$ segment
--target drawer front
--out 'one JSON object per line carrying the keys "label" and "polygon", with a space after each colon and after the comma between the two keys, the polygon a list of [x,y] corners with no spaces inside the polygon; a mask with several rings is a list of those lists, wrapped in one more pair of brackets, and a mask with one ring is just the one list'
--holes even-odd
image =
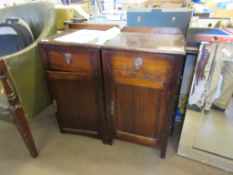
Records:
{"label": "drawer front", "polygon": [[99,59],[98,51],[96,50],[97,51],[90,49],[84,49],[68,47],[63,47],[62,49],[56,48],[50,49],[48,52],[48,68],[51,70],[56,70],[73,72],[77,72],[82,73],[91,74],[92,70],[92,63],[96,62],[96,59]]}
{"label": "drawer front", "polygon": [[107,54],[110,54],[111,61],[112,77],[116,83],[132,85],[155,88],[168,88],[173,76],[174,63],[173,60],[174,56],[170,55],[164,55],[144,53],[128,52],[117,52],[111,51]]}

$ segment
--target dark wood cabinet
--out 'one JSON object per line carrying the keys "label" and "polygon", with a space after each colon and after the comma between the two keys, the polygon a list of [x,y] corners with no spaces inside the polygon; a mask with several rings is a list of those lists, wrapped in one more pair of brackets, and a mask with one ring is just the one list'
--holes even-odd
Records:
{"label": "dark wood cabinet", "polygon": [[[161,149],[161,157],[165,157],[169,129],[171,125],[172,117],[178,86],[181,68],[183,61],[184,50],[183,52],[182,49],[183,42],[180,36],[172,36],[165,35],[161,37],[146,34],[132,33],[121,33],[117,37],[106,43],[102,51],[105,92],[106,116],[108,122],[107,126],[109,135],[109,142],[111,142],[114,137],[129,141],[151,146]],[[173,45],[171,41],[177,40],[177,45]],[[168,50],[173,48],[176,52]],[[163,51],[158,49],[166,49]],[[180,45],[181,49],[179,50]]]}
{"label": "dark wood cabinet", "polygon": [[99,49],[98,47],[74,45],[70,44],[64,45],[58,42],[43,42],[39,44],[40,46],[40,51],[43,58],[43,62],[45,67],[50,91],[57,105],[57,118],[61,131],[65,133],[75,133],[92,136],[104,139],[104,129],[105,121],[103,91],[102,76]]}
{"label": "dark wood cabinet", "polygon": [[137,33],[131,32],[123,32],[101,46],[94,42],[81,44],[55,42],[54,37],[39,43],[40,52],[46,72],[51,93],[57,104],[57,117],[60,128],[62,132],[77,133],[101,138],[103,142],[111,144],[115,138],[117,138],[129,141],[154,147],[161,150],[161,157],[165,157],[168,135],[170,129],[178,87],[181,70],[184,54],[184,39],[182,35]]}

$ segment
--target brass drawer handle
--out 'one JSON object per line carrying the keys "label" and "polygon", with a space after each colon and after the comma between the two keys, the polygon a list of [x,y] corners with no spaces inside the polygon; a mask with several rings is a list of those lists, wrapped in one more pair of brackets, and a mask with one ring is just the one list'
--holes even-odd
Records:
{"label": "brass drawer handle", "polygon": [[143,62],[142,58],[139,57],[135,59],[135,68],[136,70],[140,70],[141,66],[142,66]]}
{"label": "brass drawer handle", "polygon": [[175,23],[176,21],[176,17],[174,15],[172,18],[172,23]]}
{"label": "brass drawer handle", "polygon": [[71,54],[69,53],[65,53],[65,57],[66,61],[67,64],[71,64]]}

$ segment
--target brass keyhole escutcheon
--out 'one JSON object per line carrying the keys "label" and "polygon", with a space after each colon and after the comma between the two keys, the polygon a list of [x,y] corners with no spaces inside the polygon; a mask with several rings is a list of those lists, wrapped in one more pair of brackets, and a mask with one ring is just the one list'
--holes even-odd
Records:
{"label": "brass keyhole escutcheon", "polygon": [[172,18],[172,23],[175,23],[176,19],[176,17],[174,15]]}
{"label": "brass keyhole escutcheon", "polygon": [[136,70],[140,70],[141,66],[142,66],[143,62],[142,58],[139,57],[135,59],[135,68]]}
{"label": "brass keyhole escutcheon", "polygon": [[141,21],[141,16],[137,16],[137,22],[140,23]]}
{"label": "brass keyhole escutcheon", "polygon": [[67,64],[71,64],[71,54],[69,53],[65,53],[65,57],[66,61]]}

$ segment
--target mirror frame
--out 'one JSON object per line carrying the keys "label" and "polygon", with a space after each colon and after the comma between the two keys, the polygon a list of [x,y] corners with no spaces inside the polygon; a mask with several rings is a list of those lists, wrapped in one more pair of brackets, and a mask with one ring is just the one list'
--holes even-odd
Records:
{"label": "mirror frame", "polygon": [[[230,159],[225,157],[221,156],[203,150],[195,149],[193,146],[195,141],[197,130],[198,132],[199,125],[202,115],[199,115],[195,117],[186,116],[184,121],[179,143],[178,150],[177,154],[194,160],[220,168],[230,172],[233,172],[233,160]],[[207,42],[202,42],[202,44],[205,43],[209,43]]]}

